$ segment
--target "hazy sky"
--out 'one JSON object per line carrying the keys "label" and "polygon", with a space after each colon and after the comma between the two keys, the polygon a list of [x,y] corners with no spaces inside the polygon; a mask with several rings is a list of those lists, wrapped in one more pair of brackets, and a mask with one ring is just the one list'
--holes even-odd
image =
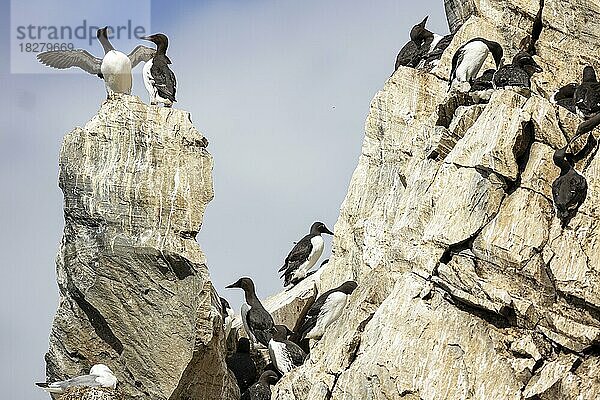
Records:
{"label": "hazy sky", "polygon": [[[360,151],[370,101],[392,72],[397,52],[408,39],[409,28],[428,14],[430,30],[447,33],[442,0],[409,1],[405,0],[307,0],[301,1],[249,0],[151,2],[151,30],[165,32],[170,38],[169,54],[179,83],[177,108],[190,111],[195,125],[209,140],[209,150],[214,157],[215,199],[209,204],[198,240],[207,256],[211,277],[218,291],[238,306],[242,291],[222,289],[243,275],[254,277],[260,297],[266,297],[282,289],[276,272],[294,242],[307,233],[312,221],[321,220],[332,230]],[[83,74],[10,74],[10,1],[1,0],[0,49],[0,172],[2,187],[0,202],[0,240],[3,276],[0,294],[0,384],[3,389],[2,398],[32,400],[49,398],[32,383],[44,379],[44,360],[49,333],[58,298],[54,261],[63,229],[62,194],[57,185],[59,151],[63,135],[76,126],[82,126],[94,115],[105,96],[103,81]],[[134,75],[134,92],[147,101],[140,75]],[[326,238],[325,258],[330,252],[330,237]],[[32,6],[32,18],[43,19]],[[93,53],[101,55],[101,47],[95,43]],[[97,21],[101,26],[112,21]]]}

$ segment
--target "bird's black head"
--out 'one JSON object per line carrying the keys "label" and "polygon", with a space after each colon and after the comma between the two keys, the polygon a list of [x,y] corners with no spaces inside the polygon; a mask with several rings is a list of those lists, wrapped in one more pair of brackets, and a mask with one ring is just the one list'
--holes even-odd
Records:
{"label": "bird's black head", "polygon": [[340,285],[338,290],[348,295],[352,294],[353,292],[357,287],[358,286],[356,282],[354,281],[347,281]]}
{"label": "bird's black head", "polygon": [[493,79],[493,76],[496,71],[495,69],[489,69],[485,71],[484,71],[480,78],[479,79],[490,81]]}
{"label": "bird's black head", "polygon": [[596,75],[595,70],[592,66],[586,66],[583,71],[583,82],[586,83],[597,83],[597,79]]}
{"label": "bird's black head", "polygon": [[255,289],[254,284],[251,278],[245,277],[243,277],[234,283],[227,286],[225,287],[228,288],[240,288],[244,290],[245,292],[248,291],[253,292]]}
{"label": "bird's black head", "polygon": [[259,381],[260,381],[266,384],[273,385],[279,380],[278,376],[274,371],[270,370],[265,370],[261,375],[259,379]]}
{"label": "bird's black head", "polygon": [[426,29],[425,27],[428,17],[427,15],[422,22],[414,26],[411,30],[410,35],[410,39],[418,45],[416,46],[421,46],[427,39],[433,37],[433,33]]}
{"label": "bird's black head", "polygon": [[514,56],[512,63],[520,67],[524,70],[531,75],[536,72],[543,72],[542,68],[540,67],[529,53],[522,51]]}
{"label": "bird's black head", "polygon": [[222,308],[222,312],[226,314],[228,312],[225,310],[230,309],[231,309],[230,305],[226,299],[222,297],[220,297],[221,304]]}
{"label": "bird's black head", "polygon": [[485,43],[492,54],[493,57],[495,62],[496,68],[499,68],[501,64],[503,56],[503,50],[502,46],[498,43],[494,41],[483,39],[484,43]]}
{"label": "bird's black head", "polygon": [[324,223],[320,222],[316,222],[312,224],[310,231],[311,234],[321,234],[323,233],[333,235],[333,232],[332,232],[326,227]]}
{"label": "bird's black head", "polygon": [[161,33],[156,33],[158,34],[154,34],[147,36],[143,36],[139,38],[141,39],[151,41],[157,45],[157,51],[161,51],[166,52],[166,50],[168,46],[168,37],[165,35]]}
{"label": "bird's black head", "polygon": [[236,348],[237,353],[249,353],[250,351],[250,343],[249,339],[245,337],[242,337],[238,339],[237,348],[237,350]]}
{"label": "bird's black head", "polygon": [[104,27],[97,30],[97,38],[103,47],[103,48],[106,54],[107,53],[112,50],[114,50],[114,48],[110,42],[108,36],[110,34],[108,25]]}
{"label": "bird's black head", "polygon": [[273,327],[269,329],[269,333],[271,333],[274,340],[281,341],[286,340],[288,336],[288,335],[292,333],[285,325],[274,325]]}
{"label": "bird's black head", "polygon": [[103,38],[107,39],[108,37],[109,31],[109,27],[107,26],[104,27],[97,30],[97,39],[100,40]]}
{"label": "bird's black head", "polygon": [[573,168],[567,174],[559,176],[553,185],[552,190],[553,198],[556,209],[557,216],[561,221],[563,227],[567,225],[570,221],[577,213],[578,209],[585,199],[587,192],[587,184],[575,184],[575,182],[579,182],[583,177],[577,173]]}

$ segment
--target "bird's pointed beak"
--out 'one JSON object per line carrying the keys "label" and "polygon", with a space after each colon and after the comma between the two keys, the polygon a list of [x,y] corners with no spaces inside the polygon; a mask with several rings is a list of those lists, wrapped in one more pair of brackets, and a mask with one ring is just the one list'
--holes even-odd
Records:
{"label": "bird's pointed beak", "polygon": [[225,287],[226,288],[237,288],[240,286],[237,286],[237,282],[232,284],[231,284]]}
{"label": "bird's pointed beak", "polygon": [[150,36],[141,36],[140,39],[151,41],[152,39],[152,37]]}
{"label": "bird's pointed beak", "polygon": [[426,24],[428,19],[428,16],[426,16],[423,21],[419,24],[420,26],[425,27]]}
{"label": "bird's pointed beak", "polygon": [[330,235],[331,235],[335,234],[327,228],[325,227],[324,231],[322,232]]}
{"label": "bird's pointed beak", "polygon": [[543,72],[543,69],[537,64],[535,64],[534,67],[535,72]]}

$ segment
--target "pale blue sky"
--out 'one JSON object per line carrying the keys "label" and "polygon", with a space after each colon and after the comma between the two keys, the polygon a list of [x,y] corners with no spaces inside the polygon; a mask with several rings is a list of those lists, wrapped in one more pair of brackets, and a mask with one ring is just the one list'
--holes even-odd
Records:
{"label": "pale blue sky", "polygon": [[[208,207],[198,239],[208,259],[211,276],[218,291],[238,306],[242,292],[222,289],[244,274],[253,277],[263,298],[282,289],[276,272],[295,240],[306,234],[313,220],[322,220],[332,230],[360,151],[370,100],[391,73],[397,52],[407,40],[410,27],[429,14],[429,28],[440,33],[447,32],[442,0],[426,0],[416,3],[403,0],[320,0],[290,1],[217,0],[207,1],[151,2],[152,30],[165,32],[171,39],[169,52],[179,84],[177,108],[190,111],[195,125],[208,139],[214,160],[215,199]],[[58,299],[54,261],[63,229],[62,194],[57,186],[58,155],[63,134],[92,118],[106,94],[99,78],[82,74],[9,74],[9,1],[2,0],[0,31],[0,169],[3,191],[0,201],[0,239],[3,279],[0,294],[0,373],[4,399],[48,399],[32,382],[44,379],[44,360],[50,327]],[[134,77],[134,92],[148,101],[139,74]],[[330,253],[330,240],[328,236],[324,257]],[[101,54],[100,45],[94,45],[94,54]],[[41,17],[32,6],[32,16]]]}

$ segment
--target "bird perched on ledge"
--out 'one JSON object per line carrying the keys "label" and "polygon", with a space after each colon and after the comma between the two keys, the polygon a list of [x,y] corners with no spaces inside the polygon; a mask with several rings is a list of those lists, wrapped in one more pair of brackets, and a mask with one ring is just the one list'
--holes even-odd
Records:
{"label": "bird perched on ledge", "polygon": [[90,373],[87,375],[78,376],[67,380],[50,383],[36,383],[37,386],[50,393],[63,394],[67,389],[75,387],[103,387],[115,389],[117,384],[117,379],[107,365],[101,364],[96,364],[90,369]]}
{"label": "bird perched on ledge", "polygon": [[511,64],[505,65],[498,69],[493,76],[493,80],[494,88],[502,88],[510,86],[531,88],[531,76],[537,72],[542,72],[542,68],[538,65],[530,54],[524,51],[517,53],[514,57]]}
{"label": "bird perched on ledge", "polygon": [[72,50],[60,50],[44,52],[37,55],[38,60],[43,64],[58,69],[64,69],[72,67],[77,67],[93,75],[97,75],[104,80],[108,98],[113,93],[120,93],[131,94],[132,80],[131,70],[141,62],[145,62],[151,59],[155,54],[154,50],[145,46],[139,45],[128,55],[114,49],[108,38],[108,26],[97,30],[97,38],[102,45],[105,53],[102,59],[95,57],[88,52],[82,49]]}
{"label": "bird perched on ledge", "polygon": [[583,71],[583,76],[582,83],[575,88],[574,98],[577,114],[581,116],[582,118],[587,119],[593,116],[600,111],[600,83],[598,83],[595,71],[592,66],[586,66]]}
{"label": "bird perched on ledge", "polygon": [[307,276],[308,271],[314,266],[322,254],[324,246],[324,241],[321,235],[322,233],[334,235],[322,222],[316,222],[311,225],[310,233],[297,242],[286,258],[284,264],[278,271],[284,273],[280,276],[284,278],[284,286],[295,285]]}
{"label": "bird perched on ledge", "polygon": [[584,128],[581,132],[571,139],[567,145],[563,148],[556,150],[553,156],[553,161],[556,166],[560,168],[560,176],[553,182],[552,187],[553,202],[556,208],[557,217],[560,219],[563,227],[567,226],[570,221],[576,214],[579,208],[586,199],[588,186],[585,177],[574,168],[575,163],[584,157],[591,149],[597,145],[597,141],[591,133],[584,148],[576,154],[567,153],[567,149],[573,141],[588,131]]}
{"label": "bird perched on ledge", "polygon": [[336,321],[340,316],[347,302],[348,297],[354,292],[358,285],[355,281],[347,281],[338,287],[327,291],[318,297],[307,313],[303,323],[299,330],[303,338],[314,339],[320,339],[329,325]]}
{"label": "bird perched on ledge", "polygon": [[[500,44],[493,41],[479,37],[470,40],[459,47],[455,53],[452,60],[452,66],[449,81],[449,90],[456,88],[460,91],[465,92],[470,89],[470,85],[476,77],[487,57],[491,53],[494,59],[497,68],[499,67],[503,56],[503,50]],[[462,87],[467,83],[469,84],[469,88]]]}
{"label": "bird perched on ledge", "polygon": [[171,107],[174,101],[176,102],[175,96],[176,92],[176,80],[175,75],[168,66],[172,62],[166,54],[168,46],[168,37],[162,33],[158,33],[148,36],[141,37],[141,39],[152,41],[157,47],[154,57],[145,64],[143,70],[143,74],[144,84],[149,94],[151,106],[161,103],[166,107]]}
{"label": "bird perched on ledge", "polygon": [[225,288],[240,288],[244,290],[246,304],[245,302],[241,308],[241,317],[246,332],[253,343],[259,343],[267,347],[271,336],[270,329],[275,325],[272,316],[264,307],[256,295],[254,283],[249,277],[243,277]]}

